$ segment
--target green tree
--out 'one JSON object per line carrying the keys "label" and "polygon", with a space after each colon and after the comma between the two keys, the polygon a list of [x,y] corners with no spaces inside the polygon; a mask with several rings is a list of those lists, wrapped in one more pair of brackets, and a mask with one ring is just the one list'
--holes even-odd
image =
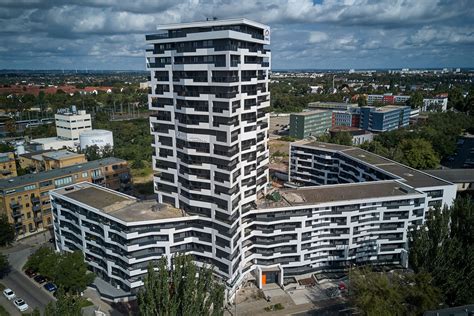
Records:
{"label": "green tree", "polygon": [[331,143],[350,146],[352,145],[352,137],[350,133],[346,132],[338,132],[332,137],[331,138]]}
{"label": "green tree", "polygon": [[7,144],[1,143],[0,146],[0,153],[12,152],[14,151],[14,147]]}
{"label": "green tree", "polygon": [[[30,268],[43,274],[52,274],[52,271],[48,271],[49,269],[43,262],[46,261],[50,262],[50,259],[56,255],[53,249],[46,246],[41,246],[43,247],[38,248],[34,253],[29,256],[24,268]],[[57,264],[55,264],[50,268],[54,270]],[[43,271],[40,271],[40,267],[43,267]],[[58,256],[56,260],[59,261],[59,253]],[[44,269],[45,267],[48,269]]]}
{"label": "green tree", "polygon": [[409,100],[407,101],[407,105],[411,106],[412,109],[418,109],[422,107],[423,105],[423,95],[418,91],[417,91],[411,95]]}
{"label": "green tree", "polygon": [[441,300],[441,293],[439,289],[434,286],[432,277],[427,273],[414,274],[410,273],[386,273],[373,271],[368,268],[359,268],[351,271],[350,287],[351,289],[351,300],[354,305],[367,315],[397,315],[422,315],[424,311],[438,307]]}
{"label": "green tree", "polygon": [[366,106],[367,106],[367,98],[364,96],[359,96],[357,100],[358,105],[359,107]]}
{"label": "green tree", "polygon": [[78,294],[86,289],[87,286],[93,282],[95,275],[87,270],[87,264],[85,263],[83,253],[79,251],[69,252],[62,254],[59,262],[57,266],[54,279],[57,286],[63,288],[66,293]]}
{"label": "green tree", "polygon": [[60,287],[57,294],[57,301],[49,303],[46,307],[44,312],[44,316],[82,316],[81,307],[81,298],[69,294],[65,294],[63,290]]}
{"label": "green tree", "polygon": [[414,139],[408,139],[402,140],[398,147],[401,151],[403,155],[402,162],[414,168],[419,169],[426,169],[435,168],[439,163],[439,159],[432,147],[431,143],[423,139],[418,138]]}
{"label": "green tree", "polygon": [[156,272],[152,266],[149,267],[144,286],[140,291],[137,297],[140,315],[223,315],[224,289],[223,285],[213,279],[212,270],[206,267],[201,268],[197,268],[193,262],[191,256],[185,255],[179,255],[173,258],[173,266],[169,270],[166,257],[161,257]]}
{"label": "green tree", "polygon": [[0,217],[0,246],[3,247],[9,245],[14,241],[15,237],[15,232],[14,225],[9,222],[6,214],[1,214]]}
{"label": "green tree", "polygon": [[474,303],[474,294],[472,290],[474,285],[474,203],[468,198],[457,198],[451,208],[438,209],[430,211],[430,215],[425,224],[418,229],[410,232],[409,262],[411,267],[416,271],[426,271],[432,275],[434,284],[440,288],[445,299],[445,303],[451,306],[470,304]]}
{"label": "green tree", "polygon": [[3,277],[8,271],[10,266],[9,263],[7,255],[3,254],[0,253],[0,277]]}
{"label": "green tree", "polygon": [[86,158],[88,161],[92,161],[96,160],[101,159],[101,153],[100,149],[98,145],[91,145],[93,146],[88,146],[83,150],[80,152],[85,154]]}

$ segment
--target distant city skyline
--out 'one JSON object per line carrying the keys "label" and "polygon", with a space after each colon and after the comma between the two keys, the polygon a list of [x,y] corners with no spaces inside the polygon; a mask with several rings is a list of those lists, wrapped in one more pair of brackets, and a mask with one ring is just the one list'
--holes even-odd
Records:
{"label": "distant city skyline", "polygon": [[272,68],[283,70],[314,69],[383,69],[406,68],[465,68],[474,67],[474,20],[474,8],[469,0],[383,1],[357,0],[335,1],[285,0],[246,2],[231,0],[195,0],[181,1],[167,0],[159,1],[145,0],[127,1],[93,0],[48,1],[4,0],[0,5],[0,69],[137,70],[145,70],[145,34],[153,33],[157,25],[163,24],[204,20],[208,17],[226,18],[243,17],[268,24],[272,27]]}

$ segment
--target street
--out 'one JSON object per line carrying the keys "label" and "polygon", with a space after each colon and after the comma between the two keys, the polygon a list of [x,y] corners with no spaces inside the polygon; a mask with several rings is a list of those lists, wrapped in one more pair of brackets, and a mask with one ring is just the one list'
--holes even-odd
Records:
{"label": "street", "polygon": [[[31,312],[36,307],[43,311],[46,305],[50,302],[54,300],[54,297],[33,280],[27,277],[22,271],[22,267],[26,263],[28,256],[42,245],[44,244],[51,246],[47,241],[49,239],[48,234],[39,234],[24,239],[14,243],[13,247],[2,249],[2,253],[7,255],[11,266],[11,271],[4,277],[0,281],[5,287],[10,288],[16,293],[17,297],[23,298],[30,308],[27,312]],[[0,300],[0,304],[6,308],[11,315],[21,315],[10,300],[10,303],[3,295]]]}

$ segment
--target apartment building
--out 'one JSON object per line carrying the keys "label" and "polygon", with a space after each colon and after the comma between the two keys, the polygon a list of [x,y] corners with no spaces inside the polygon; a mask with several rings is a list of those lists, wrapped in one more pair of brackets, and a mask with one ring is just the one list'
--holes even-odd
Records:
{"label": "apartment building", "polygon": [[423,105],[421,110],[424,112],[435,112],[440,111],[438,112],[443,112],[447,111],[448,102],[448,98],[446,97],[439,97],[435,98],[424,98],[423,101]]}
{"label": "apartment building", "polygon": [[87,183],[81,183],[58,189],[51,192],[57,248],[62,251],[82,250],[91,269],[108,282],[122,290],[124,297],[133,296],[143,284],[148,264],[165,255],[170,263],[175,253],[187,253],[195,256],[197,264],[215,264],[216,274],[226,281],[229,295],[245,280],[254,280],[259,287],[269,283],[282,284],[286,277],[306,275],[322,271],[341,271],[353,264],[367,264],[406,267],[408,258],[407,239],[408,231],[423,223],[431,208],[451,204],[456,195],[456,185],[357,148],[316,142],[297,142],[291,144],[290,188],[270,189],[267,196],[258,199],[248,208],[242,210],[236,230],[240,233],[240,238],[235,238],[237,256],[240,260],[241,274],[233,279],[221,273],[227,269],[225,250],[228,246],[226,226],[216,221],[211,227],[205,217],[188,213],[169,204],[152,201],[138,201],[132,197]]}
{"label": "apartment building", "polygon": [[138,201],[132,197],[90,184],[70,184],[51,192],[51,201],[57,249],[61,251],[83,250],[90,268],[106,281],[121,289],[124,296],[133,296],[142,285],[148,265],[165,255],[171,264],[173,253],[191,254],[198,265],[209,264],[214,266],[215,275],[225,281],[228,295],[231,299],[243,281],[252,280],[260,287],[268,283],[283,284],[285,277],[303,275],[323,271],[343,270],[353,264],[381,264],[395,266],[407,266],[407,231],[423,222],[431,206],[451,205],[456,193],[456,185],[356,148],[318,143],[297,142],[291,145],[290,180],[285,189],[268,188],[268,77],[270,53],[265,47],[269,42],[270,31],[267,26],[244,19],[233,19],[180,24],[158,27],[163,33],[146,36],[149,47],[146,53],[150,77],[149,107],[153,114],[150,120],[154,151],[153,160],[156,201]]}
{"label": "apartment building", "polygon": [[332,111],[326,110],[316,110],[312,111],[297,113],[292,113],[290,116],[290,136],[295,138],[302,139],[306,138],[310,136],[319,136],[328,132],[328,131],[332,126]]}
{"label": "apartment building", "polygon": [[65,140],[79,141],[79,134],[85,131],[92,130],[91,115],[86,113],[86,111],[82,110],[76,111],[74,106],[70,111],[62,113],[55,114],[55,119],[57,138]]}
{"label": "apartment building", "polygon": [[269,153],[266,140],[268,135],[270,96],[268,89],[271,52],[266,47],[270,42],[270,30],[268,26],[245,19],[230,19],[168,25],[158,27],[160,34],[146,36],[148,47],[146,53],[150,79],[149,109],[154,112],[150,118],[154,151],[153,160],[155,189],[160,203],[168,203],[202,219],[203,228],[212,235],[212,240],[220,240],[211,246],[210,252],[194,253],[197,261],[209,261],[217,267],[217,272],[232,284],[241,274],[241,263],[239,215],[243,208],[250,208],[259,195],[264,197],[268,180]]}
{"label": "apartment building", "polygon": [[10,222],[15,224],[16,235],[20,238],[34,232],[43,230],[50,226],[52,220],[49,193],[50,190],[74,183],[85,181],[89,181],[116,190],[127,191],[130,187],[131,183],[131,179],[128,166],[126,161],[115,158],[106,158],[100,160],[88,162],[58,169],[51,170],[33,174],[29,174],[9,179],[0,180],[0,213],[7,214]]}
{"label": "apartment building", "polygon": [[402,95],[394,95],[390,93],[385,94],[381,95],[376,95],[372,94],[367,96],[367,103],[368,105],[372,105],[375,103],[390,105],[398,104],[399,105],[405,105],[406,103],[410,98],[410,96]]}
{"label": "apartment building", "polygon": [[408,106],[398,106],[390,105],[382,107],[377,107],[365,106],[360,108],[360,128],[370,131],[375,132],[384,132],[398,129],[409,125],[410,114],[411,108]]}
{"label": "apartment building", "polygon": [[19,163],[21,168],[35,171],[36,172],[46,171],[54,169],[62,168],[73,165],[88,162],[84,154],[80,154],[76,153],[66,150],[60,150],[56,151],[46,150],[47,151],[42,151],[30,153],[19,155]]}
{"label": "apartment building", "polygon": [[17,175],[16,163],[14,153],[12,152],[9,152],[5,153],[0,153],[0,179],[4,179],[14,177],[18,176]]}

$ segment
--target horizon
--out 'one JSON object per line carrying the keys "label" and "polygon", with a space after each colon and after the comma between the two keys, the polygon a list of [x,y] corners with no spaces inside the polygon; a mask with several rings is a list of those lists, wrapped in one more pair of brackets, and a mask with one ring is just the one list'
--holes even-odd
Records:
{"label": "horizon", "polygon": [[56,3],[45,1],[33,2],[18,0],[8,0],[0,5],[2,16],[0,20],[2,45],[0,49],[0,68],[37,70],[78,69],[145,71],[145,35],[157,32],[157,25],[195,21],[203,21],[210,16],[226,19],[241,17],[271,26],[272,40],[270,47],[272,51],[273,68],[283,70],[330,69],[467,68],[474,67],[474,35],[471,31],[474,27],[474,8],[468,0],[411,2],[383,0],[374,3],[368,0],[353,0],[351,4],[337,1],[317,0],[299,0],[297,4],[289,0],[274,0],[263,3],[259,2],[239,3],[231,0],[173,1],[154,3],[147,0],[114,3],[98,0],[82,2],[67,0]]}

